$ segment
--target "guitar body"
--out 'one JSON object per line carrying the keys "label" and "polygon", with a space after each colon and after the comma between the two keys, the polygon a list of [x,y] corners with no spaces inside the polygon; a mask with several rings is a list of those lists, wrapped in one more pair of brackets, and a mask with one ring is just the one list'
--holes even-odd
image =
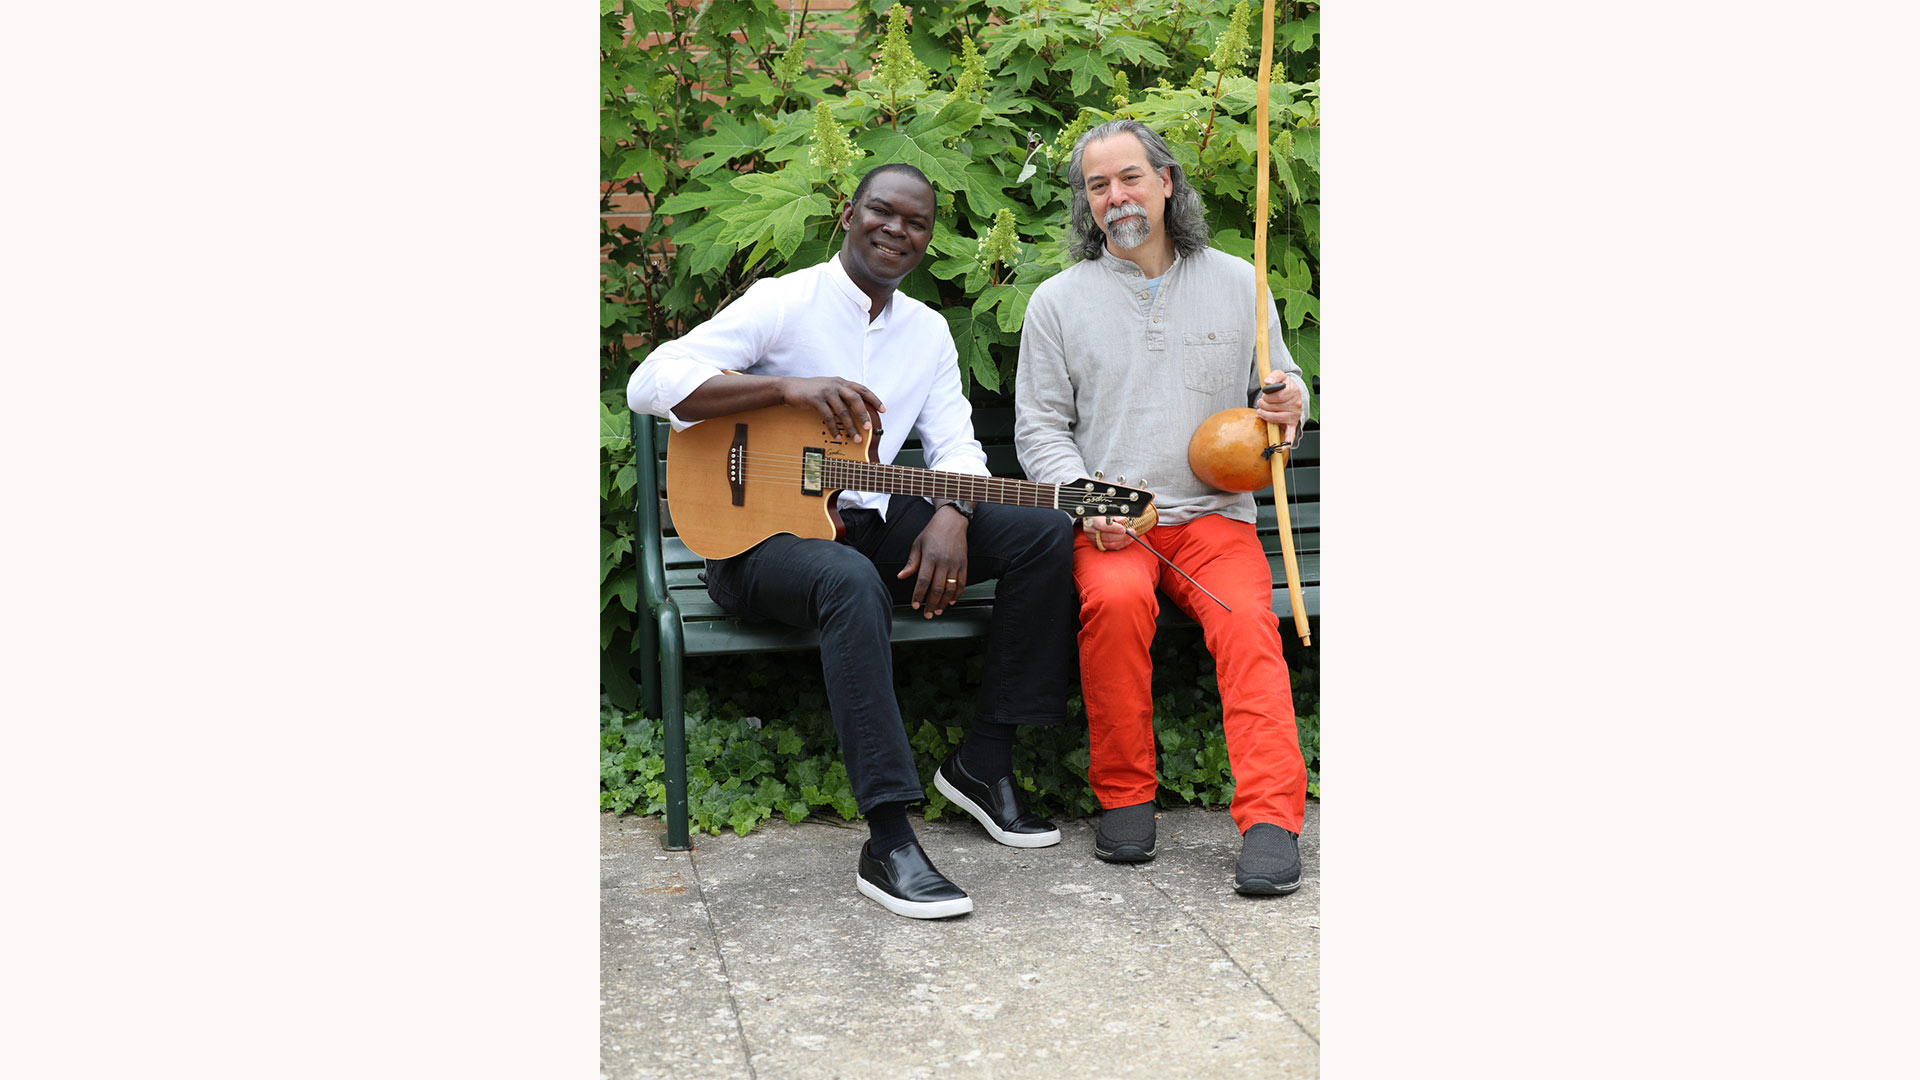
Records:
{"label": "guitar body", "polygon": [[1059,510],[1076,519],[1105,514],[1150,523],[1152,493],[1095,478],[1062,485],[876,463],[876,443],[837,438],[815,411],[780,405],[710,419],[671,436],[667,445],[667,498],[680,539],[696,554],[713,559],[734,557],[773,535],[787,533],[803,538],[838,539],[845,531],[835,503],[841,490],[984,502]]}
{"label": "guitar body", "polygon": [[666,491],[676,530],[689,549],[708,559],[732,557],[781,532],[805,538],[836,539],[844,532],[835,490],[810,491],[801,478],[803,457],[811,450],[828,459],[868,463],[877,452],[878,429],[867,442],[857,443],[829,434],[827,423],[815,412],[781,404],[710,419],[670,436],[668,443]]}

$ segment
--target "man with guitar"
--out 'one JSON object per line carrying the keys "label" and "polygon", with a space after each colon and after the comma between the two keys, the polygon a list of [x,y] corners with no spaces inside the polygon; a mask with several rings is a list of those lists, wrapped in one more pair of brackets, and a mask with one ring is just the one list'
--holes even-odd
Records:
{"label": "man with guitar", "polygon": [[[1022,467],[1034,481],[1055,481],[1097,469],[1153,488],[1158,524],[1130,531],[1128,519],[1088,518],[1075,544],[1074,573],[1082,601],[1079,641],[1084,698],[1090,729],[1090,782],[1104,811],[1096,831],[1095,855],[1109,862],[1144,862],[1155,855],[1155,773],[1149,646],[1154,635],[1158,588],[1198,622],[1217,665],[1225,734],[1235,783],[1231,814],[1244,839],[1234,886],[1242,894],[1281,894],[1299,887],[1298,840],[1308,779],[1297,738],[1287,669],[1271,603],[1269,567],[1256,535],[1254,499],[1208,486],[1188,466],[1188,441],[1205,417],[1256,398],[1259,417],[1284,429],[1297,428],[1305,411],[1305,382],[1279,342],[1278,315],[1270,301],[1258,316],[1269,321],[1274,371],[1264,386],[1255,375],[1256,283],[1251,263],[1211,249],[1200,200],[1159,135],[1134,120],[1117,120],[1089,129],[1072,150],[1069,167],[1071,247],[1079,262],[1039,285],[1027,309],[1017,373],[1015,441]],[[1137,536],[1195,580],[1167,572]]]}
{"label": "man with guitar", "polygon": [[[935,868],[915,838],[904,808],[925,798],[896,698],[889,640],[893,605],[907,601],[927,619],[943,614],[970,581],[998,579],[976,719],[963,745],[937,768],[935,786],[1006,845],[1035,848],[1060,842],[1054,825],[1021,809],[1012,777],[1011,748],[1016,725],[1064,723],[1072,687],[1072,636],[1077,604],[1072,588],[1072,520],[1055,509],[846,491],[838,499],[841,539],[803,538],[772,524],[765,539],[731,557],[708,559],[706,579],[712,599],[734,614],[819,629],[826,690],[853,793],[871,829],[855,875],[858,890],[896,915],[935,919],[969,912],[973,901]],[[948,325],[938,313],[895,289],[925,255],[934,220],[936,195],[924,175],[912,166],[890,163],[867,172],[839,219],[846,239],[828,262],[756,283],[742,297],[679,339],[661,344],[634,372],[627,395],[631,408],[668,419],[677,433],[703,421],[784,405],[818,414],[820,439],[877,444],[877,461],[890,464],[910,433],[922,440],[929,470],[988,477],[985,452],[975,438]],[[716,513],[744,507],[751,476],[721,471]],[[742,471],[780,466],[746,448],[747,424],[737,424]]]}

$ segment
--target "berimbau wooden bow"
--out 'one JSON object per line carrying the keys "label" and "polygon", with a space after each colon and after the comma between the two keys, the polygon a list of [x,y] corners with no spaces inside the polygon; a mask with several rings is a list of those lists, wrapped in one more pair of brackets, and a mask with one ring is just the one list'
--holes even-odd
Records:
{"label": "berimbau wooden bow", "polygon": [[[1253,263],[1256,269],[1256,356],[1260,381],[1264,385],[1271,371],[1269,329],[1265,312],[1271,300],[1266,253],[1269,210],[1269,101],[1275,9],[1275,0],[1264,0],[1262,35],[1257,91],[1256,210]],[[1300,584],[1284,480],[1288,450],[1275,448],[1292,446],[1295,429],[1290,425],[1283,436],[1276,424],[1266,424],[1275,498],[1275,507],[1282,544],[1283,559],[1294,625],[1303,645],[1311,646],[1310,633]]]}

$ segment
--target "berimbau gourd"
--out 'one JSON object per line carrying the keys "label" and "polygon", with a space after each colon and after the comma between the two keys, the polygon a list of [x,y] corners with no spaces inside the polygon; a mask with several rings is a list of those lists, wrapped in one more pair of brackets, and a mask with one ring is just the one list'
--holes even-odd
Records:
{"label": "berimbau gourd", "polygon": [[[1274,484],[1276,509],[1292,617],[1303,645],[1312,645],[1300,583],[1283,480],[1288,448],[1294,443],[1294,429],[1288,428],[1284,437],[1276,425],[1260,422],[1254,409],[1226,409],[1202,422],[1189,443],[1189,464],[1196,477],[1224,491],[1249,492]],[[1275,0],[1265,0],[1257,94],[1256,204],[1253,264],[1256,270],[1256,355],[1259,379],[1264,384],[1271,370],[1269,332],[1265,313],[1271,300],[1267,278],[1267,226],[1269,215],[1269,101]]]}

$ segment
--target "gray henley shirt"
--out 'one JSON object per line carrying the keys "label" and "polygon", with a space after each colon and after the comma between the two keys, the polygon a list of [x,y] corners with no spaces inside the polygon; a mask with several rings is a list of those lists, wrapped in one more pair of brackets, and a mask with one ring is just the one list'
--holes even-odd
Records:
{"label": "gray henley shirt", "polygon": [[[1015,445],[1022,467],[1031,480],[1062,484],[1102,471],[1109,481],[1125,476],[1128,486],[1149,486],[1162,524],[1179,524],[1211,512],[1249,523],[1256,519],[1252,494],[1223,492],[1200,481],[1187,465],[1187,444],[1201,423],[1219,410],[1248,406],[1259,386],[1255,349],[1255,277],[1251,263],[1212,248],[1175,260],[1154,292],[1137,266],[1104,251],[1098,259],[1082,261],[1037,286],[1026,313],[1016,378]],[[1282,342],[1277,308],[1268,300],[1270,365],[1294,379],[1305,400],[1309,389]]]}

